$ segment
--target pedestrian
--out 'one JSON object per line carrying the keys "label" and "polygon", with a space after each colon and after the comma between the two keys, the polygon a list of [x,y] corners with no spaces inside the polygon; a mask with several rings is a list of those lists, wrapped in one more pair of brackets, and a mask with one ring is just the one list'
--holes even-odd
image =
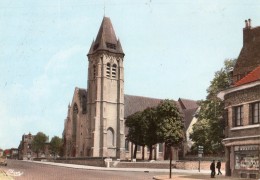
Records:
{"label": "pedestrian", "polygon": [[211,178],[214,178],[215,176],[215,160],[213,160],[210,166],[211,174]]}
{"label": "pedestrian", "polygon": [[222,175],[221,170],[221,162],[222,161],[218,160],[216,167],[218,170],[218,174],[216,175]]}

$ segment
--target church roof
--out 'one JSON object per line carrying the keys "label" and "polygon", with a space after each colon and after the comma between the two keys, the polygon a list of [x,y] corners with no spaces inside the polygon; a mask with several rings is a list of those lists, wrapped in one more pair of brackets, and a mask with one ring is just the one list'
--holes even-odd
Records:
{"label": "church roof", "polygon": [[92,54],[100,50],[103,50],[108,51],[114,53],[124,54],[122,48],[120,41],[116,38],[116,35],[112,25],[111,21],[109,17],[104,17],[103,19],[96,38],[95,41],[93,41],[90,49],[88,54]]}
{"label": "church roof", "polygon": [[191,100],[189,99],[179,98],[178,101],[180,104],[183,110],[184,109],[193,109],[198,108],[198,106],[197,101]]}
{"label": "church roof", "polygon": [[193,118],[196,114],[196,112],[198,108],[197,106],[197,108],[189,109],[187,109],[183,110],[184,118],[185,122],[184,120],[185,126],[185,131],[187,131],[187,129],[188,129]]}
{"label": "church roof", "polygon": [[[155,107],[164,99],[159,99],[146,97],[129,95],[125,95],[124,97],[125,109],[125,117],[127,117],[130,115],[136,113],[134,112],[142,111],[149,107]],[[197,111],[199,106],[198,107],[197,101],[187,99],[179,98],[179,100],[175,102],[177,106],[182,114],[184,118],[185,127],[185,131],[186,131],[190,124]],[[126,134],[128,133],[128,129],[125,125],[125,132]]]}
{"label": "church roof", "polygon": [[257,67],[257,68],[252,71],[247,75],[243,78],[237,82],[236,81],[235,86],[238,86],[250,83],[255,81],[260,80],[260,66]]}
{"label": "church roof", "polygon": [[125,95],[124,97],[125,109],[125,117],[128,117],[130,115],[136,113],[134,112],[142,111],[149,107],[156,107],[163,99],[150,98],[146,97],[138,96],[129,95]]}

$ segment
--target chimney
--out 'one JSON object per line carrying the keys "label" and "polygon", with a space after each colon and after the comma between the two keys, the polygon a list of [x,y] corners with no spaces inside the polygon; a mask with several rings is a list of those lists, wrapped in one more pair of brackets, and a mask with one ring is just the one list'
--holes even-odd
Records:
{"label": "chimney", "polygon": [[245,20],[245,28],[248,28],[248,22],[249,21]]}
{"label": "chimney", "polygon": [[248,28],[251,28],[251,19],[248,19]]}

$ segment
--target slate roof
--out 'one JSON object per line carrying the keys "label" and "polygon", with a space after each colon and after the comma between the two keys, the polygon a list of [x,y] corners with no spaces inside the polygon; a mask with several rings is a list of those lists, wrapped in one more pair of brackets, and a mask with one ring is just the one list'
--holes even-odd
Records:
{"label": "slate roof", "polygon": [[198,108],[197,106],[197,108],[189,109],[187,109],[183,110],[184,118],[185,130],[186,132],[193,118],[196,114],[196,112]]}
{"label": "slate roof", "polygon": [[103,50],[108,51],[114,53],[124,54],[120,41],[116,38],[116,35],[112,25],[111,21],[109,17],[104,17],[101,24],[100,28],[95,41],[93,41],[90,49],[88,55],[92,54],[100,50]]}
{"label": "slate roof", "polygon": [[260,80],[260,66],[257,67],[257,68],[252,71],[247,75],[243,78],[237,82],[236,81],[235,86],[238,86],[250,83],[255,81]]}
{"label": "slate roof", "polygon": [[183,110],[184,109],[191,109],[198,108],[198,106],[197,101],[191,100],[189,99],[179,98],[178,101],[180,104]]}
{"label": "slate roof", "polygon": [[[158,99],[146,97],[138,96],[126,95],[124,96],[125,106],[125,117],[127,117],[130,115],[136,113],[134,112],[142,111],[149,107],[155,107],[164,99]],[[184,120],[185,127],[185,131],[186,131],[190,124],[199,106],[198,107],[197,101],[187,99],[179,98],[179,100],[174,102],[176,103],[176,104],[183,116]],[[127,126],[126,128],[125,126],[125,132],[127,135],[128,130]]]}
{"label": "slate roof", "polygon": [[138,96],[128,95],[124,95],[125,110],[124,114],[126,118],[128,116],[130,115],[136,113],[134,112],[142,111],[149,107],[156,107],[163,99],[150,98],[146,97]]}

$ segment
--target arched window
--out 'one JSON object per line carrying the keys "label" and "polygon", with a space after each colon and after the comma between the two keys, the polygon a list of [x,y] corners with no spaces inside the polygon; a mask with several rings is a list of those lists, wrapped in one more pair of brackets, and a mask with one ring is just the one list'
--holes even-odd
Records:
{"label": "arched window", "polygon": [[112,69],[112,78],[116,78],[116,74],[117,66],[116,64],[113,64]]}
{"label": "arched window", "polygon": [[114,145],[114,130],[112,128],[108,128],[107,133],[107,146],[109,147],[113,147]]}
{"label": "arched window", "polygon": [[110,73],[112,73],[109,71],[111,71],[110,68],[111,70],[111,66],[110,63],[107,63],[106,72],[106,77],[110,77]]}
{"label": "arched window", "polygon": [[72,119],[73,117],[72,123],[73,123],[72,127],[73,125],[72,130],[73,130],[72,133],[72,138],[75,142],[76,138],[77,125],[77,121],[78,107],[76,103],[75,103],[73,107],[73,116]]}

